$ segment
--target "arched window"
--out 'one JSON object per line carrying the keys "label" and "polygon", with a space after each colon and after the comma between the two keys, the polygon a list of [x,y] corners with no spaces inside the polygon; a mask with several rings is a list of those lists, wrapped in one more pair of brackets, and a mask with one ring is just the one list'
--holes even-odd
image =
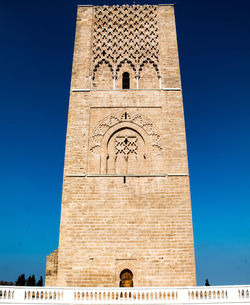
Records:
{"label": "arched window", "polygon": [[124,72],[122,75],[122,89],[130,89],[130,81],[129,74],[128,72]]}
{"label": "arched window", "polygon": [[[145,173],[147,166],[147,161],[144,156],[147,154],[147,149],[146,145],[145,140],[139,132],[132,128],[128,127],[125,127],[115,130],[107,140],[107,145],[105,145],[106,150],[102,151],[104,152],[102,159],[107,164],[101,163],[106,167],[102,169],[105,174],[115,174],[119,175],[136,174]],[[126,113],[123,118],[128,117],[128,113]],[[106,161],[104,158],[106,155]]]}
{"label": "arched window", "polygon": [[124,269],[120,274],[120,287],[133,287],[133,273],[128,269]]}

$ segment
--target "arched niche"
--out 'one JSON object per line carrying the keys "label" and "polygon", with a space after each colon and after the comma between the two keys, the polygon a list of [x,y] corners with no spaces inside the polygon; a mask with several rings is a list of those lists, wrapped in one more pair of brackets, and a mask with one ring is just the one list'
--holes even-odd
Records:
{"label": "arched niche", "polygon": [[125,88],[128,89],[135,89],[137,88],[135,75],[135,69],[130,61],[124,61],[120,63],[117,68],[117,75],[116,88],[119,89],[123,89],[123,77],[124,73],[128,73],[129,75],[129,88]]}
{"label": "arched niche", "polygon": [[111,69],[109,63],[105,61],[101,61],[96,68],[96,70],[94,76],[93,85],[93,89],[113,89],[113,77]]}
{"label": "arched niche", "polygon": [[153,63],[146,61],[144,61],[139,70],[140,72],[140,89],[157,88],[159,88],[159,81],[158,74],[155,67],[154,68]]}
{"label": "arched niche", "polygon": [[125,123],[120,123],[110,128],[104,136],[102,141],[101,152],[101,174],[115,174],[119,175],[140,174],[147,174],[150,172],[151,160],[149,151],[150,147],[148,136],[144,130],[135,124],[127,122],[123,122]]}
{"label": "arched niche", "polygon": [[124,269],[120,274],[120,281],[119,286],[122,287],[133,287],[133,273],[128,269]]}

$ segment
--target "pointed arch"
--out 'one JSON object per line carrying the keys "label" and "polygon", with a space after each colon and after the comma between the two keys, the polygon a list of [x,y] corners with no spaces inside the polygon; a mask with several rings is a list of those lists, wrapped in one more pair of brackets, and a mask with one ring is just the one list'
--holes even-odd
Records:
{"label": "pointed arch", "polygon": [[140,66],[139,70],[140,74],[140,88],[143,89],[159,88],[159,71],[156,64],[151,60],[145,60]]}
{"label": "pointed arch", "polygon": [[[118,65],[116,69],[117,83],[116,81],[117,89],[135,89],[136,87],[136,69],[132,62],[130,60],[124,59],[126,60],[122,60]],[[124,73],[128,73],[129,75],[129,88],[124,88],[123,85],[123,77]]]}
{"label": "pointed arch", "polygon": [[121,60],[117,66],[116,71],[116,73],[118,73],[123,65],[126,63],[128,63],[134,71],[136,74],[136,69],[134,63],[133,65],[132,61],[126,58],[122,60]]}
{"label": "pointed arch", "polygon": [[101,59],[94,67],[93,71],[93,75],[94,77],[98,69],[103,63],[107,64],[110,69],[111,73],[113,73],[113,69],[112,66],[109,61],[105,59]]}
{"label": "pointed arch", "polygon": [[145,65],[145,64],[149,63],[152,64],[152,65],[154,68],[157,74],[157,76],[160,76],[159,71],[159,69],[157,63],[155,63],[152,59],[148,58],[142,62],[139,67],[139,73],[140,73]]}
{"label": "pointed arch", "polygon": [[98,66],[96,66],[96,70],[94,75],[93,84],[93,89],[112,89],[113,87],[113,79],[112,68],[107,60],[103,60],[101,61],[100,61]]}

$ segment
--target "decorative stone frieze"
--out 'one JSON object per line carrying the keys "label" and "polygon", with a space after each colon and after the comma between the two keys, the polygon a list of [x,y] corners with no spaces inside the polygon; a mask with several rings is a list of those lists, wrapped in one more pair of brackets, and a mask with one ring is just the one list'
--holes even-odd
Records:
{"label": "decorative stone frieze", "polygon": [[142,6],[138,5],[128,6],[130,5],[125,5],[121,6],[111,6],[95,7],[94,10],[93,47],[93,77],[102,63],[106,63],[115,77],[124,63],[128,63],[132,68],[137,76],[140,76],[140,73],[145,63],[151,63],[159,76],[159,46],[158,35],[157,12],[157,6],[149,5]]}

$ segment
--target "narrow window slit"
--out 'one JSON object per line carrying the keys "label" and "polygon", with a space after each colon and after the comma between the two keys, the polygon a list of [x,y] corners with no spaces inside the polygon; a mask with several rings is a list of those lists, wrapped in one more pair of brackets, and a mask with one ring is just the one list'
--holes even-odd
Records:
{"label": "narrow window slit", "polygon": [[124,72],[122,75],[122,89],[130,89],[130,81],[129,74],[128,72]]}

